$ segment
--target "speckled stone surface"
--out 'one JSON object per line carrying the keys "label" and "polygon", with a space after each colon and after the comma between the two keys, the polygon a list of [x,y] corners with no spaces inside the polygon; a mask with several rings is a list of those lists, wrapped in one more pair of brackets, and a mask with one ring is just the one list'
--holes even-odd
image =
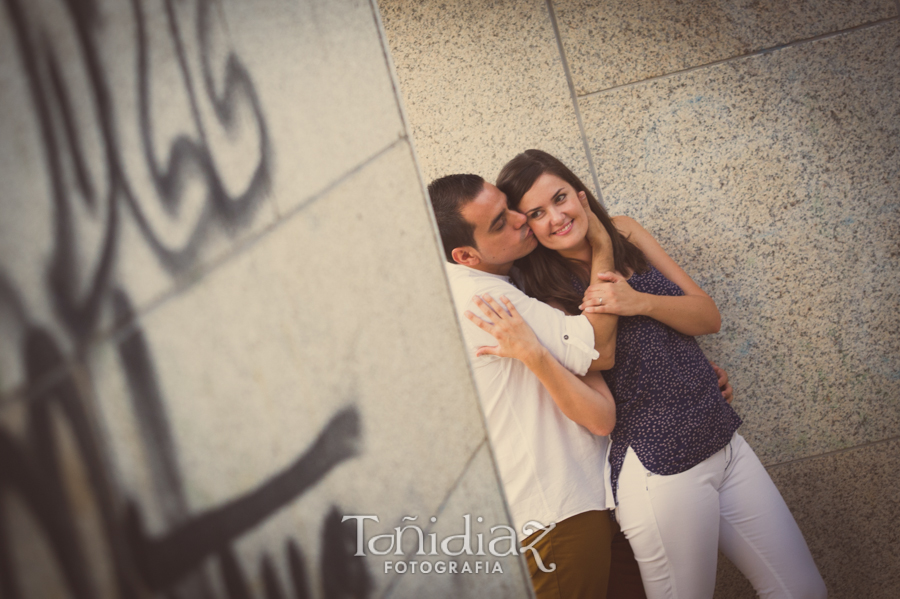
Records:
{"label": "speckled stone surface", "polygon": [[473,172],[493,181],[504,163],[523,150],[534,147],[545,149],[566,160],[579,175],[589,179],[587,162],[553,30],[544,0],[501,0],[487,3],[462,0],[379,0],[379,5],[421,168],[427,182],[439,176],[460,172]]}
{"label": "speckled stone surface", "polygon": [[[800,527],[829,590],[829,599],[893,599],[900,594],[900,529],[897,524],[900,513],[900,482],[897,477],[900,467],[900,440],[895,439],[833,454],[773,467],[769,471]],[[746,580],[729,562],[720,566],[716,599],[752,599],[755,595]]]}
{"label": "speckled stone surface", "polygon": [[841,0],[799,0],[795,2],[732,0],[704,0],[697,2],[661,2],[653,0],[554,0],[561,33],[577,93],[584,94],[749,53],[895,16],[898,8],[894,0],[862,0],[848,3]]}
{"label": "speckled stone surface", "polygon": [[583,99],[582,108],[604,195],[610,211],[636,217],[716,301],[724,317],[721,333],[700,340],[705,349],[729,371],[736,390],[736,409],[746,418],[742,432],[766,464],[896,436],[900,429],[900,279],[900,201],[900,23],[894,22]]}
{"label": "speckled stone surface", "polygon": [[[764,460],[801,526],[834,599],[900,597],[898,574],[898,431],[900,427],[900,147],[900,76],[897,71],[900,24],[895,20],[820,40],[580,99],[580,105],[605,201],[613,213],[635,215],[716,300],[724,316],[722,333],[700,341],[710,356],[728,368],[736,390],[735,406],[746,419],[741,431]],[[837,2],[761,3],[654,3],[606,4],[558,0],[553,2],[578,90],[589,92],[887,18],[899,13],[896,1],[865,1],[846,8]],[[487,38],[475,34],[499,18],[429,1],[424,9],[397,1],[380,2],[420,160],[489,165],[456,138],[485,135],[468,102],[440,103],[429,96],[450,76],[480,90],[493,86],[485,65],[521,63],[521,81],[560,81],[547,89],[565,91],[562,65],[555,59],[532,64],[514,31],[530,31],[546,18],[542,2],[518,3],[515,17],[509,3],[495,3],[507,29]],[[754,592],[729,563],[721,564],[717,599],[750,599]],[[516,107],[503,122],[509,136],[526,135],[520,117],[532,114],[530,107]],[[578,139],[573,118],[549,132],[550,139]],[[509,91],[524,88],[505,68],[503,81]],[[575,141],[570,159],[580,168],[587,163]],[[501,107],[520,100],[496,87]],[[452,123],[453,131],[432,134],[443,123]],[[604,27],[615,30],[615,37],[602,37]]]}

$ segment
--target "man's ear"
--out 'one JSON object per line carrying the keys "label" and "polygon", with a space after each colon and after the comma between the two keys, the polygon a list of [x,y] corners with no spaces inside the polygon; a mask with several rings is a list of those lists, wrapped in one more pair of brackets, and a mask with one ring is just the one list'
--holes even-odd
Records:
{"label": "man's ear", "polygon": [[451,255],[455,262],[459,264],[471,267],[477,266],[481,261],[480,253],[474,248],[470,246],[462,246],[452,250]]}

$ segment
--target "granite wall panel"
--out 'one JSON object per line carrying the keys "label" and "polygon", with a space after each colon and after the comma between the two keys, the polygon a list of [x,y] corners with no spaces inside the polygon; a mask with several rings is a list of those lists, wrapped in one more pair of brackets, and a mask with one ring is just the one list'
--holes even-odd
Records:
{"label": "granite wall panel", "polygon": [[705,0],[697,2],[655,2],[651,0],[624,2],[613,0],[555,0],[562,38],[577,93],[582,95],[743,55],[897,16],[898,9],[894,0],[868,0],[849,3],[838,1],[804,0],[788,3],[766,0],[761,1]]}
{"label": "granite wall panel", "polygon": [[[769,471],[800,526],[829,590],[829,598],[848,599],[864,596],[873,599],[886,599],[896,596],[900,583],[900,533],[896,525],[900,509],[900,491],[895,474],[900,466],[900,441],[894,439],[835,453],[770,467]],[[719,572],[716,598],[738,599],[755,597],[753,590],[737,570],[723,559]]]}
{"label": "granite wall panel", "polygon": [[898,296],[900,263],[896,250],[900,188],[900,77],[897,70],[900,24],[894,22],[582,99],[581,106],[609,211],[633,216],[655,235],[669,253],[712,295],[724,316],[721,333],[702,339],[703,347],[731,373],[738,396],[735,405],[745,419],[744,434],[767,465],[894,436],[900,431],[900,361]]}
{"label": "granite wall panel", "polygon": [[[517,548],[517,541],[506,541],[514,536],[512,529],[497,526],[508,518],[505,504],[501,501],[502,491],[497,482],[495,468],[489,445],[486,441],[476,451],[454,487],[431,519],[419,518],[426,533],[426,550],[430,551],[429,535],[434,533],[437,544],[447,541],[451,553],[461,552],[456,556],[417,556],[414,552],[418,546],[412,533],[404,533],[409,538],[406,556],[397,559],[408,562],[417,561],[420,572],[422,563],[429,561],[437,569],[454,568],[460,571],[467,570],[467,575],[453,577],[452,583],[439,588],[433,580],[443,575],[432,570],[433,574],[418,577],[395,574],[395,584],[386,597],[427,597],[436,599],[462,597],[496,598],[531,597],[531,585],[523,557],[509,554]],[[521,577],[498,576],[501,572],[521,572]],[[396,572],[398,568],[395,561],[388,569]],[[467,549],[473,553],[471,558],[462,553]],[[405,525],[402,520],[394,525]]]}
{"label": "granite wall panel", "polygon": [[496,0],[492,2],[379,0],[380,8],[420,164],[427,181],[446,174],[474,172],[493,182],[501,167],[516,154],[530,147],[540,147],[556,153],[581,175],[591,176],[549,14],[543,0]]}
{"label": "granite wall panel", "polygon": [[[900,405],[898,209],[900,194],[900,82],[897,75],[900,3],[877,0],[849,4],[834,2],[723,2],[678,3],[549,1],[529,3],[492,2],[462,10],[457,4],[380,2],[417,151],[429,177],[457,170],[489,171],[526,147],[541,147],[567,161],[586,182],[596,180],[610,212],[634,215],[716,300],[723,314],[723,331],[700,341],[709,355],[727,367],[736,391],[735,406],[745,419],[742,431],[766,463],[804,531],[833,597],[889,597],[897,594],[895,489],[882,474],[896,460]],[[521,94],[539,81],[553,98],[563,97],[568,84],[576,91],[565,119],[548,121],[546,96]],[[745,580],[728,564],[722,564],[718,597],[753,596]],[[544,143],[531,136],[534,121],[549,124]],[[554,29],[548,7],[556,14],[559,39],[533,33]],[[490,120],[511,129],[500,137],[483,124]],[[578,116],[582,119],[588,155],[579,148]],[[491,99],[477,114],[471,108],[484,93]],[[551,54],[555,40],[566,56]]]}

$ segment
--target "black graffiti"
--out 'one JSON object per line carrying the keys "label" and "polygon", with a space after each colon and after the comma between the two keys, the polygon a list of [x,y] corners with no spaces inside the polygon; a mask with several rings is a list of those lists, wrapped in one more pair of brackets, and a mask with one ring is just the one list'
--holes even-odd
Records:
{"label": "black graffiti", "polygon": [[[138,430],[155,486],[155,494],[162,498],[161,507],[168,522],[176,523],[188,512],[182,482],[174,454],[174,444],[162,396],[152,364],[150,351],[140,330],[132,327],[118,341],[118,352],[129,390],[128,400],[139,424]],[[118,291],[113,294],[112,301],[116,322],[129,323],[135,321],[135,315],[128,298],[124,292]]]}
{"label": "black graffiti", "polygon": [[[63,322],[79,337],[84,337],[95,323],[111,273],[119,213],[116,199],[125,192],[125,183],[118,155],[114,150],[116,141],[110,118],[99,118],[99,125],[105,148],[109,191],[101,206],[108,211],[101,256],[84,294],[79,294],[77,275],[82,269],[76,260],[76,246],[70,192],[81,192],[88,208],[95,212],[101,208],[99,198],[95,198],[96,189],[89,181],[79,132],[74,121],[70,95],[62,80],[59,60],[44,30],[30,26],[25,6],[17,0],[5,0],[8,10],[31,93],[32,104],[38,118],[44,157],[47,165],[55,214],[54,231],[55,244],[48,273],[52,301]],[[96,107],[101,115],[111,115],[111,102],[106,82],[103,78],[97,54],[88,31],[97,14],[96,7],[89,1],[68,3],[78,35]],[[75,190],[67,187],[65,169],[67,158],[75,171]]]}
{"label": "black graffiti", "polygon": [[[75,448],[71,458],[83,464],[91,500],[96,508],[117,596],[130,599],[153,591],[171,597],[214,597],[204,560],[213,560],[229,598],[252,598],[245,568],[237,559],[233,543],[319,483],[331,470],[359,453],[361,422],[353,405],[335,414],[303,454],[251,491],[199,514],[190,511],[170,423],[153,358],[128,293],[115,281],[124,218],[131,215],[147,246],[172,275],[192,268],[213,226],[232,233],[248,224],[267,193],[272,158],[266,117],[250,73],[235,51],[216,52],[214,38],[222,30],[212,0],[161,0],[166,30],[150,30],[145,0],[131,0],[134,29],[135,105],[125,107],[115,100],[116,78],[106,70],[98,35],[106,28],[97,0],[58,0],[78,52],[61,57],[42,15],[25,0],[4,0],[38,128],[52,207],[53,244],[45,276],[45,289],[59,326],[36,324],[22,295],[0,268],[0,318],[19,332],[28,390],[24,434],[0,429],[0,595],[10,599],[22,597],[22,579],[14,564],[10,516],[2,497],[18,497],[41,533],[65,586],[73,598],[91,598],[100,594],[65,481],[59,425],[68,430]],[[103,313],[111,313],[122,332],[116,340],[119,363],[127,384],[126,402],[132,412],[166,531],[155,536],[146,532],[141,503],[118,486],[97,417],[86,345],[97,332]],[[326,598],[368,597],[372,586],[363,561],[353,558],[353,531],[342,524],[336,507],[322,521],[320,570]],[[154,111],[154,68],[175,68],[187,103],[190,128],[162,146],[155,137],[159,126]],[[290,538],[283,549],[290,576],[288,592],[281,588],[270,554],[262,555],[258,567],[266,598],[313,596],[302,547]],[[249,134],[255,153],[246,157],[246,179],[226,184],[210,132],[219,127],[227,140]],[[172,47],[176,64],[159,66],[150,59],[155,41],[161,36]],[[192,222],[180,222],[189,190],[202,189],[202,205]],[[84,260],[85,237],[80,233],[84,217],[99,225],[100,237]],[[178,243],[165,241],[166,223],[179,223],[187,232]],[[145,168],[152,188],[142,188],[132,180],[135,162]],[[126,148],[122,127],[133,126],[140,147]],[[74,66],[84,77],[76,93],[65,73]],[[88,152],[88,136],[99,139],[99,151]],[[120,116],[134,113],[133,124]]]}
{"label": "black graffiti", "polygon": [[[355,528],[347,522],[341,522],[342,516],[338,509],[332,509],[325,520],[321,534],[323,548],[321,569],[325,597],[332,599],[352,599],[370,596],[371,578],[359,559],[348,559],[355,550]],[[285,551],[287,558],[290,580],[289,591],[285,593],[275,574],[274,566],[268,556],[262,557],[260,568],[264,585],[266,599],[278,599],[290,597],[297,599],[307,599],[312,596],[306,572],[305,558],[299,546],[292,540],[287,542]],[[229,599],[248,599],[252,597],[248,585],[231,552],[220,556],[221,568]]]}
{"label": "black graffiti", "polygon": [[[48,540],[59,568],[72,595],[79,598],[96,596],[79,538],[63,484],[56,437],[52,430],[52,411],[57,410],[71,428],[77,444],[77,450],[89,474],[93,495],[103,519],[104,532],[114,548],[125,549],[112,515],[116,512],[112,488],[84,401],[73,378],[67,375],[57,379],[28,401],[27,437],[21,444],[0,428],[0,489],[18,492]],[[25,358],[29,382],[41,383],[47,374],[56,372],[65,361],[51,335],[43,329],[33,328],[26,333],[23,351]],[[16,572],[8,559],[3,561],[0,573],[9,597],[20,597]],[[118,582],[120,592],[124,597],[134,586],[121,577]],[[9,555],[8,536],[0,537],[0,555]],[[124,564],[116,562],[116,572],[125,572]],[[112,551],[115,560],[120,560],[124,552]]]}
{"label": "black graffiti", "polygon": [[[80,457],[84,461],[115,565],[121,597],[133,597],[139,587],[161,592],[173,586],[205,559],[218,554],[226,583],[239,596],[244,596],[241,569],[229,554],[229,544],[308,490],[339,463],[357,454],[360,435],[359,416],[354,408],[347,408],[332,418],[309,449],[290,466],[249,493],[205,513],[191,516],[182,526],[157,539],[149,538],[143,529],[138,503],[119,497],[106,472],[102,454],[82,397],[72,376],[64,376],[30,400],[28,408],[28,434],[23,444],[0,428],[0,490],[19,493],[46,537],[73,597],[92,598],[98,594],[87,574],[89,570],[63,483],[58,446],[51,424],[51,412],[56,409],[72,430]],[[353,559],[354,530],[340,527],[340,516],[335,509],[326,519],[323,547],[323,571],[327,597],[365,597],[368,590],[367,575],[361,561]],[[64,357],[48,332],[36,328],[27,333],[25,352],[29,379],[37,384],[63,364]],[[20,596],[17,574],[11,563],[7,535],[0,536],[0,588],[12,599]],[[306,576],[299,548],[294,544],[287,547],[295,585],[305,585]],[[0,531],[8,527],[0,512]],[[343,593],[349,583],[356,594]]]}
{"label": "black graffiti", "polygon": [[[251,110],[258,134],[259,163],[252,173],[244,191],[238,194],[229,194],[214,163],[203,120],[199,114],[197,85],[188,73],[187,60],[181,33],[172,0],[166,0],[165,7],[178,60],[183,74],[191,112],[198,131],[199,141],[182,134],[173,143],[165,166],[159,164],[153,141],[150,102],[152,94],[149,75],[147,29],[141,1],[132,0],[137,24],[140,121],[145,158],[152,174],[156,195],[171,213],[177,213],[188,177],[199,176],[205,182],[210,213],[231,227],[245,221],[268,184],[268,135],[259,100],[248,71],[233,52],[226,60],[221,94],[216,92],[210,53],[210,39],[213,4],[208,0],[197,2],[196,35],[199,41],[203,96],[211,103],[218,123],[229,131],[234,129],[238,107],[242,102]],[[129,199],[147,240],[170,268],[178,269],[192,262],[206,227],[211,223],[211,219],[202,219],[186,243],[180,248],[167,248],[151,228],[133,194],[129,194]]]}
{"label": "black graffiti", "polygon": [[[146,20],[141,0],[132,0],[137,35],[136,60],[139,129],[146,166],[154,185],[153,197],[143,200],[129,179],[109,80],[104,72],[95,33],[102,26],[97,5],[91,0],[63,0],[74,28],[90,93],[91,110],[102,140],[102,165],[107,177],[102,186],[90,179],[83,132],[78,127],[71,95],[63,79],[61,61],[40,24],[33,24],[23,0],[6,0],[39,126],[55,212],[54,245],[48,276],[54,306],[61,319],[80,340],[92,331],[112,279],[122,206],[130,208],[146,240],[166,267],[175,272],[190,267],[207,232],[216,223],[233,228],[248,220],[266,192],[271,161],[268,130],[256,91],[246,67],[233,52],[225,58],[220,92],[216,88],[210,44],[213,27],[213,4],[208,0],[197,0],[194,32],[199,43],[200,84],[196,83],[189,69],[184,40],[172,0],[165,1],[169,32],[195,127],[194,136],[182,134],[175,138],[162,165],[154,141],[152,106],[153,92]],[[212,106],[216,124],[228,132],[237,132],[237,112],[244,106],[251,114],[257,137],[258,160],[241,192],[229,194],[214,160],[205,123],[199,108],[201,98]],[[166,214],[177,216],[190,180],[201,180],[206,191],[205,204],[184,243],[177,248],[166,245],[148,217],[145,202],[157,202]],[[92,273],[79,276],[84,267],[77,259],[77,233],[72,209],[79,200],[96,216],[105,216],[104,235]]]}
{"label": "black graffiti", "polygon": [[196,515],[182,526],[159,539],[149,539],[144,531],[136,506],[131,504],[126,521],[126,528],[130,545],[143,579],[151,589],[158,590],[166,588],[196,566],[214,550],[237,538],[314,485],[340,462],[355,455],[360,432],[357,411],[351,408],[341,412],[328,423],[310,449],[293,464],[250,493],[208,512]]}

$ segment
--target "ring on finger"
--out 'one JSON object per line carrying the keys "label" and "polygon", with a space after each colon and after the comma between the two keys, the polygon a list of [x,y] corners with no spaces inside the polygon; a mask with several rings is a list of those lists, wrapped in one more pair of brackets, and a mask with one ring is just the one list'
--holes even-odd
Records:
{"label": "ring on finger", "polygon": [[602,297],[598,297],[597,300],[597,305],[601,305],[603,300],[603,298]]}

